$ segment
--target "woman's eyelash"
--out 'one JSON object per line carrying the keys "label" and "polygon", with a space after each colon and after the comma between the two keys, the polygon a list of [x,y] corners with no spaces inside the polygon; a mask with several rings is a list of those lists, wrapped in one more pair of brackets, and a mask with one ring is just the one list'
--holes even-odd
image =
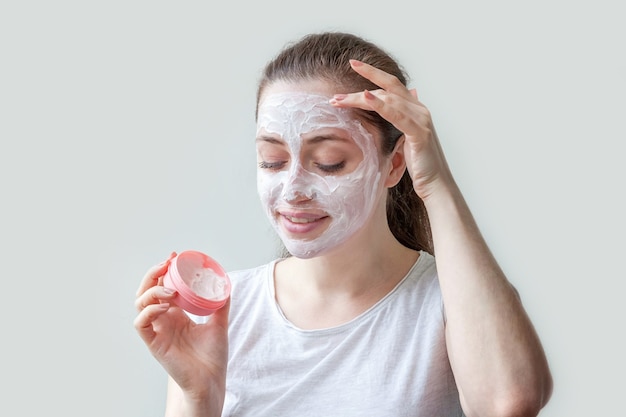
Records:
{"label": "woman's eyelash", "polygon": [[328,173],[332,173],[337,172],[341,170],[345,167],[345,161],[335,164],[331,165],[317,164],[316,165],[320,170]]}
{"label": "woman's eyelash", "polygon": [[278,169],[282,168],[285,164],[286,163],[281,161],[277,162],[270,162],[262,161],[258,163],[259,168],[264,169],[270,169],[270,170],[274,169]]}
{"label": "woman's eyelash", "polygon": [[[316,163],[315,166],[320,170],[326,173],[334,173],[342,170],[345,166],[345,160],[336,164],[329,165]],[[286,162],[283,161],[273,162],[262,161],[258,163],[259,168],[264,169],[273,170],[277,170],[281,169],[285,166]]]}

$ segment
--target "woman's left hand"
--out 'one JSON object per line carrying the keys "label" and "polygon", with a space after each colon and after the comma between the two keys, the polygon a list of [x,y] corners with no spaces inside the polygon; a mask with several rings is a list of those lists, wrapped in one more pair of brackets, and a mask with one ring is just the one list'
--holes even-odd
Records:
{"label": "woman's left hand", "polygon": [[330,100],[331,104],[338,107],[353,107],[376,112],[404,134],[404,151],[407,168],[412,180],[415,191],[422,199],[426,199],[440,186],[451,183],[452,177],[443,152],[435,131],[430,112],[418,99],[415,89],[410,90],[396,77],[361,61],[351,60],[351,66],[358,73],[380,87],[380,89],[346,94],[337,94]]}

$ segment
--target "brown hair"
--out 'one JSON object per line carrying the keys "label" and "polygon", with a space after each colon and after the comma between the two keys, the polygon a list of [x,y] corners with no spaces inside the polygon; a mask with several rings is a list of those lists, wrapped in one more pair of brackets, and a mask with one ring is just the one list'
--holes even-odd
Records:
{"label": "brown hair", "polygon": [[[351,69],[349,60],[354,59],[367,63],[397,77],[406,86],[408,78],[404,71],[388,53],[372,43],[353,34],[338,32],[324,32],[304,36],[300,40],[285,46],[274,59],[267,64],[263,72],[257,91],[257,107],[261,94],[266,86],[278,80],[292,82],[311,79],[327,81],[335,87],[338,93],[346,93],[365,90],[372,90],[380,88]],[[406,170],[399,183],[389,190],[387,202],[387,219],[393,235],[405,246],[415,250],[424,250],[432,254],[433,246],[429,220],[423,202],[414,191],[412,181]],[[387,156],[392,152],[402,133],[391,124],[375,112],[357,110],[357,116],[363,118],[365,122],[379,130],[382,138],[382,153]]]}

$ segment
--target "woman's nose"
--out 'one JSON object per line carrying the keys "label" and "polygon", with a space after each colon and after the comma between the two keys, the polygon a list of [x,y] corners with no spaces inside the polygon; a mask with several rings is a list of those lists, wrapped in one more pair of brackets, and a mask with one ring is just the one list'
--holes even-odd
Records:
{"label": "woman's nose", "polygon": [[286,201],[291,204],[296,204],[311,200],[312,198],[308,196],[297,191],[290,193],[284,197],[285,201]]}
{"label": "woman's nose", "polygon": [[305,170],[300,166],[296,166],[291,170],[284,186],[282,196],[285,201],[292,202],[299,202],[314,199],[316,195],[316,192],[313,186],[314,182],[311,174]]}

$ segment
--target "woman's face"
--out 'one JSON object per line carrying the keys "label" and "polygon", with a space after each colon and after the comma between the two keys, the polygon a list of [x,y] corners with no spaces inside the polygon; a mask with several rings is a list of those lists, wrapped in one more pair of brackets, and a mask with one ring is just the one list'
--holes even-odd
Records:
{"label": "woman's face", "polygon": [[269,85],[261,97],[257,118],[257,158],[259,166],[257,173],[257,186],[261,201],[272,224],[290,253],[299,258],[310,258],[318,256],[342,244],[365,224],[371,213],[380,187],[380,179],[378,151],[373,136],[354,116],[350,110],[332,107],[328,101],[332,96],[316,91],[312,93],[293,84],[288,88]]}

